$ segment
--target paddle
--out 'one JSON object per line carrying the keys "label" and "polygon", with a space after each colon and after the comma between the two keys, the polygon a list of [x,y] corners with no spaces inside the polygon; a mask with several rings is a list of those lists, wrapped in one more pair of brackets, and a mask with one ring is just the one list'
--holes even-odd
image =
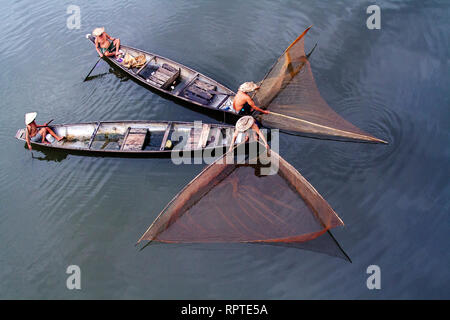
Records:
{"label": "paddle", "polygon": [[85,81],[87,80],[89,76],[95,68],[100,60],[103,58],[101,57],[99,57],[99,58],[93,67],[85,78],[84,81]]}
{"label": "paddle", "polygon": [[210,90],[205,91],[211,94],[218,95],[228,95],[228,96],[231,94],[218,91],[212,90]]}
{"label": "paddle", "polygon": [[38,128],[49,127],[49,124],[55,119],[52,119],[45,124],[46,125],[38,126]]}

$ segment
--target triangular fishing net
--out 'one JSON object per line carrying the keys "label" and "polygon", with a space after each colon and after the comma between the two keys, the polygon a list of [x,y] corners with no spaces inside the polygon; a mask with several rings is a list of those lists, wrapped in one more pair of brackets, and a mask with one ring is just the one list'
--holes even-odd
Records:
{"label": "triangular fishing net", "polygon": [[331,109],[321,96],[314,80],[309,61],[304,49],[304,36],[310,28],[308,28],[288,47],[263,80],[261,84],[261,88],[257,90],[253,98],[256,104],[264,109],[268,110],[273,114],[263,114],[258,117],[263,125],[268,127],[277,128],[288,131],[320,136],[376,142],[385,142],[366,133],[341,117]]}
{"label": "triangular fishing net", "polygon": [[[303,243],[323,236],[330,237],[327,231],[332,228],[343,225],[342,221],[328,204],[303,176],[275,152],[271,150],[271,160],[278,164],[278,172],[272,175],[260,175],[260,165],[240,164],[223,164],[222,158],[208,166],[177,195],[160,214],[140,240],[182,243],[223,242],[245,242],[294,246],[301,243],[301,248],[308,249],[308,245]],[[347,258],[335,241],[325,240],[312,243],[309,249]]]}

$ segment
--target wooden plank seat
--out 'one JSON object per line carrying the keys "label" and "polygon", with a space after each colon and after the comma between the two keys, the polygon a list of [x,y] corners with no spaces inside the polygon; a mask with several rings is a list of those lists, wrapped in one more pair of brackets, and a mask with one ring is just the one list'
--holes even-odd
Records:
{"label": "wooden plank seat", "polygon": [[191,130],[185,147],[191,150],[196,149],[205,148],[208,142],[208,140],[210,136],[211,126],[208,124],[203,124],[201,128],[192,128]]}
{"label": "wooden plank seat", "polygon": [[215,91],[217,87],[217,86],[214,85],[197,79],[193,83],[193,85],[198,87],[199,88],[204,90],[205,91]]}
{"label": "wooden plank seat", "polygon": [[197,79],[184,89],[184,96],[190,99],[198,102],[204,104],[209,104],[213,98],[216,93],[217,86],[208,83],[198,79]]}
{"label": "wooden plank seat", "polygon": [[126,151],[139,151],[143,150],[148,131],[146,128],[130,128],[130,126],[125,134],[125,135],[121,148],[121,150]]}
{"label": "wooden plank seat", "polygon": [[217,127],[212,127],[214,128],[210,128],[208,137],[206,143],[209,146],[217,146],[221,140],[222,136],[222,133],[221,128]]}
{"label": "wooden plank seat", "polygon": [[159,67],[156,71],[147,78],[146,81],[155,86],[162,89],[166,89],[174,82],[175,82],[180,75],[180,68],[177,69],[165,63],[163,65]]}
{"label": "wooden plank seat", "polygon": [[192,128],[190,132],[189,136],[187,140],[185,148],[192,150],[197,148],[198,142],[200,138],[201,132],[202,130],[200,129]]}
{"label": "wooden plank seat", "polygon": [[96,126],[93,133],[92,134],[88,145],[88,149],[90,149],[93,143],[97,133],[101,124],[101,122],[97,122],[96,125]]}
{"label": "wooden plank seat", "polygon": [[164,150],[166,146],[166,143],[168,139],[170,131],[172,127],[172,123],[170,122],[169,122],[165,130],[165,131],[160,147],[160,151]]}
{"label": "wooden plank seat", "polygon": [[202,127],[202,129],[199,140],[198,141],[197,148],[205,148],[208,140],[211,127],[207,124],[203,124]]}

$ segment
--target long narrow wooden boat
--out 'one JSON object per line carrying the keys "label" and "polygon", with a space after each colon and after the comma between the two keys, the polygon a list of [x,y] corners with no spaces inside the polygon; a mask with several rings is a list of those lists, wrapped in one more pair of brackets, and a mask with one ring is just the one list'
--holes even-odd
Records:
{"label": "long narrow wooden boat", "polygon": [[[256,104],[270,113],[266,115],[256,111],[250,112],[263,126],[301,135],[342,140],[359,141],[379,143],[387,143],[382,140],[374,137],[353,125],[338,115],[326,102],[320,95],[314,79],[308,59],[313,50],[305,54],[303,37],[311,28],[307,28],[284,52],[265,76],[260,85],[261,89],[253,93],[253,98]],[[121,44],[120,50],[124,57],[103,57],[109,64],[125,73],[136,82],[154,91],[158,91],[175,100],[186,102],[193,110],[205,113],[223,122],[233,123],[243,114],[237,114],[234,110],[232,104],[235,92],[207,76],[169,59],[155,54]],[[128,68],[127,61],[130,56],[142,61],[139,68]],[[94,44],[96,39],[89,34],[85,36]]]}
{"label": "long narrow wooden boat", "polygon": [[[52,130],[59,136],[66,136],[62,141],[55,141],[49,144],[32,142],[32,147],[60,150],[75,153],[91,154],[107,156],[170,156],[172,152],[178,152],[182,155],[190,154],[194,156],[196,151],[203,153],[207,151],[212,154],[219,149],[223,150],[229,148],[234,130],[234,126],[218,124],[206,124],[191,122],[161,121],[121,121],[117,122],[106,121],[97,122],[70,124],[61,124],[51,125]],[[25,128],[18,130],[15,137],[20,140],[25,141]],[[246,134],[240,133],[237,138],[235,144],[242,142]],[[250,135],[250,140],[254,139]]]}
{"label": "long narrow wooden boat", "polygon": [[[226,119],[230,121],[235,120],[239,117],[233,110],[232,105],[232,100],[236,93],[223,85],[201,73],[190,68],[182,64],[156,54],[121,44],[120,50],[123,55],[129,54],[135,58],[142,55],[145,55],[145,64],[139,68],[128,68],[123,63],[123,58],[108,57],[104,56],[104,59],[114,66],[127,74],[137,82],[147,88],[155,90],[179,100],[200,107],[202,112],[223,116],[222,120]],[[95,44],[95,38],[89,34],[85,36]]]}

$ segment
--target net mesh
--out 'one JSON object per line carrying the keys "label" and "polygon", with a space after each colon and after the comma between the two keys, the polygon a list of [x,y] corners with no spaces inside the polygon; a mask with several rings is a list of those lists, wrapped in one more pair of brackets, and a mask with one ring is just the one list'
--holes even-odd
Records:
{"label": "net mesh", "polygon": [[253,98],[256,104],[264,109],[268,110],[272,113],[259,115],[259,120],[264,126],[277,128],[289,131],[321,136],[376,142],[385,142],[366,133],[341,117],[331,109],[321,96],[314,80],[310,64],[304,50],[304,36],[309,28],[291,44],[277,61],[261,83],[261,88],[257,90]]}
{"label": "net mesh", "polygon": [[[139,240],[182,243],[217,242],[253,242],[257,243],[295,246],[300,243],[313,240],[327,233],[330,229],[344,224],[329,205],[303,176],[275,152],[271,151],[279,164],[278,173],[273,175],[259,175],[259,165],[222,164],[220,159],[206,168],[177,195],[160,214],[156,220]],[[332,241],[323,240],[318,242],[311,243],[311,250],[328,253],[333,251],[335,256],[342,256],[338,247],[329,249],[336,244]],[[321,249],[314,248],[320,243],[324,244]],[[303,245],[298,247],[308,249],[308,246]]]}

